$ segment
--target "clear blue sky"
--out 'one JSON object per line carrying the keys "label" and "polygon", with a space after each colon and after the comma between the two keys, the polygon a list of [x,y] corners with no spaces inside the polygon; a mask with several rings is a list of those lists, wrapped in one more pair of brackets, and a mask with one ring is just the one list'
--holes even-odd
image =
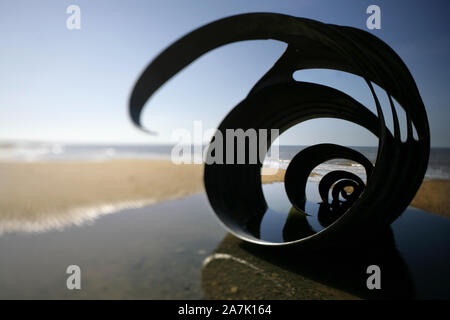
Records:
{"label": "clear blue sky", "polygon": [[[193,120],[203,120],[205,128],[215,128],[230,109],[246,96],[249,90],[283,52],[285,44],[271,40],[244,42],[225,46],[207,54],[185,69],[162,88],[146,107],[143,119],[145,126],[157,131],[158,136],[149,136],[135,129],[129,119],[127,109],[128,97],[135,81],[145,66],[162,50],[173,41],[195,28],[216,19],[239,13],[254,12],[276,12],[365,29],[367,5],[377,4],[381,7],[382,29],[370,31],[389,44],[404,60],[415,78],[428,112],[431,130],[432,146],[450,146],[449,65],[449,25],[448,14],[450,5],[448,1],[339,1],[297,0],[293,1],[255,0],[187,0],[169,1],[108,0],[34,1],[2,0],[0,4],[0,35],[1,49],[0,72],[0,139],[24,139],[74,142],[151,143],[170,142],[173,130],[179,128],[192,129]],[[376,145],[376,139],[364,130],[340,120],[323,119],[310,121],[289,131],[281,140],[283,144],[311,144],[319,142],[332,142],[350,145]],[[373,110],[373,103],[367,89],[360,79],[334,71],[300,71],[294,76],[299,79],[326,84],[345,91]],[[81,30],[67,30],[66,25],[66,9],[71,3],[81,7]]]}

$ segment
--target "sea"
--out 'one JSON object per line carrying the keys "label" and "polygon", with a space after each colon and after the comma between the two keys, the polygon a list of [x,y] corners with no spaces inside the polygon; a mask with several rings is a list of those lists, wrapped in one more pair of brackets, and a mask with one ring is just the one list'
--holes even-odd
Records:
{"label": "sea", "polygon": [[[34,162],[69,161],[104,161],[116,159],[163,159],[170,160],[174,146],[169,144],[142,144],[138,145],[126,144],[80,144],[45,142],[14,141],[0,142],[0,162]],[[428,167],[425,179],[437,179],[450,180],[450,148],[431,148]],[[277,153],[270,149],[264,161],[264,167],[286,169],[292,157],[308,146],[280,145]],[[322,176],[331,171],[338,170],[350,171],[365,179],[365,170],[360,164],[344,159],[336,159],[325,162],[314,169],[314,179],[319,180]],[[375,165],[378,148],[365,146],[349,146],[366,156]],[[189,146],[194,153],[199,148]],[[203,145],[202,150],[207,147]]]}

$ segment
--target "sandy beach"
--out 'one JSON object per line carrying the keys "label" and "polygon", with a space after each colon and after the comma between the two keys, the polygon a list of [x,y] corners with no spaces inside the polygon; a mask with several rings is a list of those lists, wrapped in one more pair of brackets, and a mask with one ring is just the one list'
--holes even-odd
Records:
{"label": "sandy beach", "polygon": [[411,204],[413,206],[446,217],[450,217],[450,181],[446,180],[425,180],[422,184]]}
{"label": "sandy beach", "polygon": [[[0,233],[10,231],[40,231],[50,228],[62,227],[68,224],[79,224],[88,219],[94,219],[98,214],[111,212],[123,207],[136,207],[186,196],[203,190],[203,165],[176,165],[166,160],[110,160],[98,162],[66,162],[0,163]],[[426,180],[411,205],[450,218],[450,203],[448,196],[450,189],[450,181],[442,180]],[[263,175],[268,172],[263,170],[262,183],[283,182],[284,170],[280,170],[275,174]]]}

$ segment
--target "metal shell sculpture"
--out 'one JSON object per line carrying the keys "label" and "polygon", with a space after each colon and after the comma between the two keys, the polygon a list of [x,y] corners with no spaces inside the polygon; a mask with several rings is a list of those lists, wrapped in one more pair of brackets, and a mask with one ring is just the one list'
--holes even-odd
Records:
{"label": "metal shell sculpture", "polygon": [[[255,243],[274,246],[295,245],[314,247],[335,243],[339,240],[357,237],[384,228],[397,218],[408,206],[422,182],[427,168],[430,144],[429,127],[425,108],[417,87],[408,69],[399,56],[385,43],[371,34],[355,28],[328,24],[308,19],[273,13],[252,13],[233,16],[213,22],[195,30],[176,41],[153,60],[138,79],[131,96],[129,109],[132,121],[141,128],[140,115],[146,101],[170,78],[204,53],[226,44],[243,40],[274,39],[287,43],[287,49],[275,64],[253,87],[246,98],[233,109],[220,124],[218,131],[225,133],[225,129],[279,129],[280,134],[295,125],[307,120],[326,117],[347,120],[364,127],[379,138],[378,152],[375,167],[365,156],[350,148],[332,144],[321,144],[309,147],[299,152],[290,163],[285,175],[285,189],[294,211],[304,211],[306,181],[312,169],[323,162],[332,159],[348,159],[359,163],[366,169],[367,185],[357,176],[347,171],[334,171],[323,177],[319,185],[319,191],[323,201],[318,218],[326,228],[315,233],[302,218],[284,230],[297,232],[296,236],[286,236],[285,241],[276,243],[260,239],[259,226],[268,208],[261,185],[261,160],[256,164],[205,164],[204,181],[208,198],[217,216],[228,230],[241,239]],[[372,94],[376,107],[377,115],[345,93],[323,85],[295,81],[292,76],[295,71],[313,68],[338,70],[359,76],[364,79]],[[393,133],[386,127],[383,112],[373,84],[383,88],[388,96],[393,122]],[[406,116],[407,140],[402,142],[400,135],[400,127],[393,99],[404,109]],[[333,200],[329,204],[328,195],[331,188]],[[352,194],[345,191],[350,186],[353,190]],[[412,136],[414,126],[418,137]]]}

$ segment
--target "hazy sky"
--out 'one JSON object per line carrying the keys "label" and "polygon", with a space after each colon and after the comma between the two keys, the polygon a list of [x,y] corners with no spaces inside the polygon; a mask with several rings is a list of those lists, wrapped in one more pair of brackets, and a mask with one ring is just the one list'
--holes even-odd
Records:
{"label": "hazy sky", "polygon": [[[449,27],[448,16],[450,1],[338,1],[298,0],[294,1],[272,0],[189,0],[167,1],[109,0],[33,1],[1,0],[0,5],[0,35],[1,49],[0,72],[0,139],[24,139],[74,142],[145,143],[162,143],[171,141],[174,129],[181,128],[192,130],[194,120],[203,120],[204,130],[216,127],[233,106],[243,99],[254,84],[271,66],[285,49],[285,43],[269,40],[243,42],[222,47],[207,54],[188,67],[165,85],[147,105],[143,119],[144,125],[158,132],[158,136],[149,136],[135,129],[128,117],[127,104],[132,87],[145,66],[161,51],[172,42],[197,27],[214,20],[234,14],[252,12],[276,12],[315,19],[325,22],[366,29],[366,9],[371,3],[381,6],[381,30],[370,31],[391,46],[403,59],[415,78],[428,112],[431,130],[432,146],[450,146],[449,112]],[[363,129],[344,121],[328,119],[310,121],[290,130],[281,138],[282,144],[311,144],[319,142],[331,142],[349,145],[375,145],[377,140]],[[373,103],[368,90],[361,79],[337,71],[298,71],[294,78],[330,85],[351,95],[373,110]],[[67,30],[67,6],[75,4],[81,8],[81,30]]]}

